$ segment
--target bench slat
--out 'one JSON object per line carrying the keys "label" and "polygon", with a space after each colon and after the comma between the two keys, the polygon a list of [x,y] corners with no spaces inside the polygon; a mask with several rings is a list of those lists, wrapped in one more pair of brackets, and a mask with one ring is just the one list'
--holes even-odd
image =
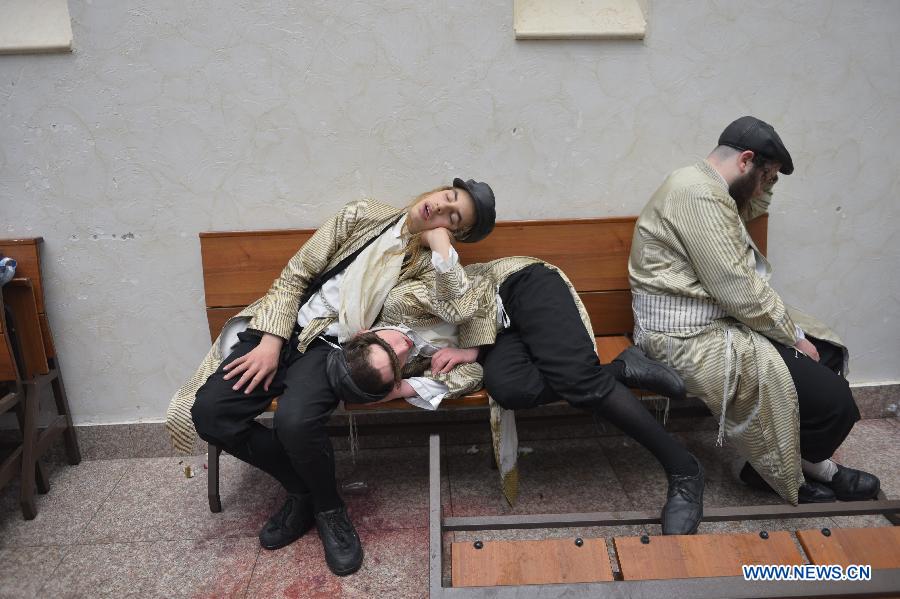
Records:
{"label": "bench slat", "polygon": [[874,569],[900,568],[900,527],[888,526],[884,527],[845,529],[841,528],[831,529],[831,536],[825,536],[820,529],[800,530],[797,535],[812,564],[821,565],[839,564],[844,567],[851,565],[870,565]]}
{"label": "bench slat", "polygon": [[783,531],[768,532],[768,539],[763,539],[756,533],[711,534],[684,536],[651,536],[649,544],[643,544],[639,537],[614,537],[614,544],[624,580],[640,580],[731,576],[743,576],[741,565],[760,564],[776,564],[799,565],[803,563],[802,557],[788,532]]}
{"label": "bench slat", "polygon": [[245,306],[265,294],[291,258],[313,234],[313,230],[235,232],[223,234],[201,234],[201,255],[207,307],[224,307]]}
{"label": "bench slat", "polygon": [[636,217],[621,218],[570,220],[512,221],[498,223],[493,233],[483,241],[475,244],[457,244],[456,248],[464,264],[485,262],[502,257],[520,255],[536,257],[555,265],[564,271],[578,291],[629,290],[627,264]]}
{"label": "bench slat", "polygon": [[581,546],[576,545],[574,538],[556,539],[512,541],[484,541],[482,549],[476,549],[472,542],[454,542],[451,546],[451,566],[452,586],[458,587],[598,582],[614,580],[604,538],[584,539]]}

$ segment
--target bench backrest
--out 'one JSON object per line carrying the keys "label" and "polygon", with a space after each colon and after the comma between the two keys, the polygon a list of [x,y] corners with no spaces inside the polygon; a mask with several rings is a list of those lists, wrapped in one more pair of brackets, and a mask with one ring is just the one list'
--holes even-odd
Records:
{"label": "bench backrest", "polygon": [[[567,274],[584,302],[592,321],[596,335],[621,335],[631,333],[633,324],[627,266],[636,217],[518,221],[498,222],[494,232],[483,241],[473,244],[456,244],[463,264],[482,262],[513,255],[535,256],[557,266]],[[254,300],[264,295],[288,261],[314,230],[286,230],[212,232],[200,233],[200,239],[208,322],[211,338],[216,337],[227,319]],[[750,233],[760,250],[766,252],[767,215],[750,222]]]}

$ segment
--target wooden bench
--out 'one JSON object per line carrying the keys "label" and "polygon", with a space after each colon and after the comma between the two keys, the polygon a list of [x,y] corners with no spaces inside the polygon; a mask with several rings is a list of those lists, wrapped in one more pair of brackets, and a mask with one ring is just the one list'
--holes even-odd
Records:
{"label": "wooden bench", "polygon": [[[475,244],[456,244],[463,264],[486,262],[503,257],[521,255],[539,258],[557,266],[569,277],[590,315],[601,363],[608,363],[630,344],[633,322],[627,265],[636,217],[515,221],[499,222],[491,236]],[[313,233],[313,229],[207,232],[199,234],[208,325],[211,340],[215,339],[228,319],[265,293],[290,259]],[[209,454],[209,497],[211,511],[221,511],[218,487],[219,449],[211,446]],[[480,391],[471,395],[442,401],[439,411],[488,406],[487,393]],[[418,409],[402,400],[376,405],[344,405],[346,412],[407,412]],[[749,230],[760,251],[766,252],[768,216],[763,216],[750,223]],[[277,408],[277,401],[269,409]]]}
{"label": "wooden bench", "polygon": [[[555,265],[565,272],[577,290],[591,318],[602,363],[608,362],[630,343],[633,322],[627,264],[636,217],[567,220],[509,221],[497,223],[495,230],[487,239],[475,244],[456,244],[463,264],[486,262],[502,257],[519,255],[536,257]],[[207,319],[211,341],[216,338],[227,320],[266,292],[292,256],[313,233],[313,229],[289,230],[213,232],[200,233],[200,240]],[[766,252],[767,215],[750,223],[749,230],[761,252]],[[441,408],[487,403],[486,394],[479,393],[472,396],[442,402]],[[415,409],[402,399],[376,406],[344,406],[349,409]]]}

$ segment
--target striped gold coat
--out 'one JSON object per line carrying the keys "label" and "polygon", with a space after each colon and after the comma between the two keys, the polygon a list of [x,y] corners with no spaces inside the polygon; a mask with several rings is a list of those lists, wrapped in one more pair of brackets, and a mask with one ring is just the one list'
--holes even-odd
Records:
{"label": "striped gold coat", "polygon": [[[772,195],[766,194],[750,203],[745,213],[740,215],[723,179],[705,160],[672,173],[647,203],[636,224],[629,262],[629,276],[635,303],[635,342],[652,358],[671,364],[684,378],[689,393],[701,398],[717,418],[721,418],[723,401],[726,405],[723,426],[724,438],[735,446],[784,499],[796,505],[799,487],[803,480],[800,464],[798,400],[788,369],[769,339],[791,347],[797,340],[795,324],[814,337],[841,344],[834,334],[818,322],[787,307],[768,282],[772,266],[755,248],[744,223],[766,211]],[[704,324],[668,328],[665,332],[641,322],[638,302],[648,298],[655,301],[658,297],[685,298],[724,311],[724,315]]]}
{"label": "striped gold coat", "polygon": [[[402,209],[369,200],[360,200],[348,204],[337,214],[322,225],[291,259],[265,295],[248,306],[233,318],[250,318],[249,327],[287,339],[295,326],[300,300],[312,278],[336,265],[382,231],[402,213]],[[464,270],[458,265],[446,273],[438,275],[431,263],[431,251],[420,251],[416,262],[404,264],[398,284],[387,296],[384,306],[396,311],[402,311],[404,305],[411,319],[436,316],[447,322],[459,323],[473,315],[480,298],[476,290],[469,282]],[[196,372],[175,394],[169,405],[166,424],[175,448],[187,454],[192,451],[196,435],[190,412],[197,391],[218,368],[224,357],[217,338]],[[333,322],[332,318],[316,318],[304,329],[299,340],[298,349],[302,351]]]}

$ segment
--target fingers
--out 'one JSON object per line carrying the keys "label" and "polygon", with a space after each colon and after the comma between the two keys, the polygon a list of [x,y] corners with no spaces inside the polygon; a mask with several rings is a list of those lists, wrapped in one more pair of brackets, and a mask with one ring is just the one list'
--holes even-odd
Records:
{"label": "fingers", "polygon": [[274,379],[275,376],[277,371],[273,371],[266,379],[263,386],[264,390],[268,392],[271,384]]}
{"label": "fingers", "polygon": [[443,370],[442,373],[446,373],[449,372],[458,365],[463,363],[463,359],[457,356],[448,361]]}
{"label": "fingers", "polygon": [[247,367],[246,362],[249,354],[241,356],[223,367],[223,370],[230,373],[223,377],[224,380],[229,380],[245,370]]}
{"label": "fingers", "polygon": [[253,378],[255,373],[256,372],[249,368],[243,372],[243,374],[236,384],[231,388],[236,391],[239,390],[248,382]]}

